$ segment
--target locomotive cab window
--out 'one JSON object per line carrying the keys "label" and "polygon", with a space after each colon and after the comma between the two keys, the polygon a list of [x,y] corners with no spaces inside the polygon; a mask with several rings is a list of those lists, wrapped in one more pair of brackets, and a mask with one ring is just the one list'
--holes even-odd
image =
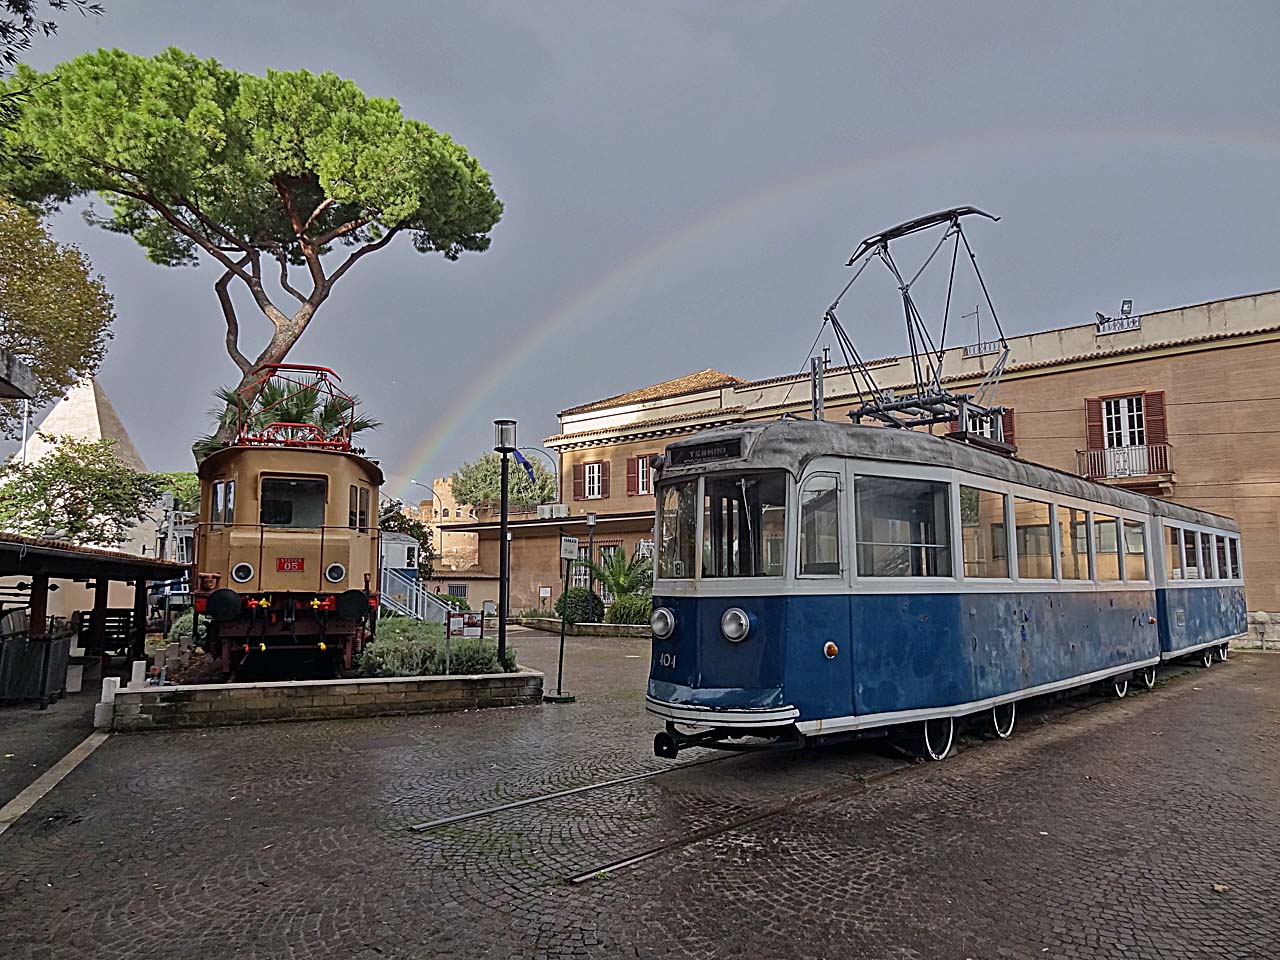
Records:
{"label": "locomotive cab window", "polygon": [[819,474],[806,479],[800,493],[801,518],[800,523],[800,559],[799,572],[801,576],[832,576],[841,574],[840,551],[840,499],[838,478],[833,474]]}
{"label": "locomotive cab window", "polygon": [[879,577],[952,577],[951,544],[949,517],[949,485],[941,482],[890,477],[860,476],[855,479],[855,512],[858,572],[860,576]]}
{"label": "locomotive cab window", "polygon": [[968,578],[1009,578],[1007,534],[1005,519],[1005,495],[962,485],[959,488],[964,575]]}
{"label": "locomotive cab window", "polygon": [[709,578],[783,576],[787,474],[781,470],[730,476],[708,476],[704,481],[703,550],[702,577]]}
{"label": "locomotive cab window", "polygon": [[299,528],[318,528],[324,525],[327,490],[327,481],[323,479],[299,478],[263,478],[261,490],[261,524],[265,526]]}

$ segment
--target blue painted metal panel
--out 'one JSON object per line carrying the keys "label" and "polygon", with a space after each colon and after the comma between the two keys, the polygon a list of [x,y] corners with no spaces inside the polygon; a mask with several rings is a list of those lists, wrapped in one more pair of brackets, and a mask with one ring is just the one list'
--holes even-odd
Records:
{"label": "blue painted metal panel", "polygon": [[1246,631],[1247,623],[1244,591],[1242,587],[1230,585],[1176,587],[1157,590],[1157,605],[1159,610],[1161,651],[1174,654],[1179,650],[1238,635]]}

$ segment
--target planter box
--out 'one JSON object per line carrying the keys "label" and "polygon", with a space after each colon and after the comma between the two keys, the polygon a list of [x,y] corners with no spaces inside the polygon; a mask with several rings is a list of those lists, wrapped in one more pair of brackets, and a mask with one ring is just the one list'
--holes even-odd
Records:
{"label": "planter box", "polygon": [[[569,636],[618,637],[647,639],[652,636],[651,628],[647,625],[610,624],[602,623],[569,623],[566,632]],[[560,620],[555,618],[536,618],[519,617],[510,618],[508,622],[538,630],[559,634],[561,627]]]}
{"label": "planter box", "polygon": [[148,687],[115,692],[109,725],[113,731],[228,725],[282,721],[431,713],[485,707],[534,705],[542,703],[543,673],[523,669],[519,672],[486,675],[328,680]]}

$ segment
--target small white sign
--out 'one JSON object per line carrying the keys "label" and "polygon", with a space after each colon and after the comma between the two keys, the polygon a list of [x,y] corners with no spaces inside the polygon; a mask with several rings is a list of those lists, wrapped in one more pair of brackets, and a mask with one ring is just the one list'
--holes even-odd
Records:
{"label": "small white sign", "polygon": [[552,593],[552,588],[548,586],[539,586],[539,597],[543,599],[551,598]]}
{"label": "small white sign", "polygon": [[560,558],[563,560],[578,560],[578,537],[561,536],[560,541]]}
{"label": "small white sign", "polygon": [[496,601],[490,600],[485,600],[482,605],[483,611],[486,616],[491,616],[495,614],[497,609]]}

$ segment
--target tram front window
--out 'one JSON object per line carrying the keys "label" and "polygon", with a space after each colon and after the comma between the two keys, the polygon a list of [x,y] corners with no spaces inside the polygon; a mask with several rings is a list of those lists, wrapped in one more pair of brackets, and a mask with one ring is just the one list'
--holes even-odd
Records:
{"label": "tram front window", "polygon": [[324,479],[301,479],[267,478],[262,480],[261,495],[260,521],[263,526],[304,528],[318,528],[324,525],[327,483]]}
{"label": "tram front window", "polygon": [[660,496],[660,521],[658,553],[658,577],[668,579],[682,579],[693,578],[695,570],[696,542],[697,480],[689,480],[666,485],[662,488]]}
{"label": "tram front window", "polygon": [[941,482],[885,477],[858,476],[855,482],[855,510],[858,572],[860,576],[883,577],[948,577],[952,575],[949,514],[949,485]]}
{"label": "tram front window", "polygon": [[787,476],[782,470],[732,476],[710,476],[705,479],[702,574],[706,578],[781,576],[784,570],[785,515]]}

